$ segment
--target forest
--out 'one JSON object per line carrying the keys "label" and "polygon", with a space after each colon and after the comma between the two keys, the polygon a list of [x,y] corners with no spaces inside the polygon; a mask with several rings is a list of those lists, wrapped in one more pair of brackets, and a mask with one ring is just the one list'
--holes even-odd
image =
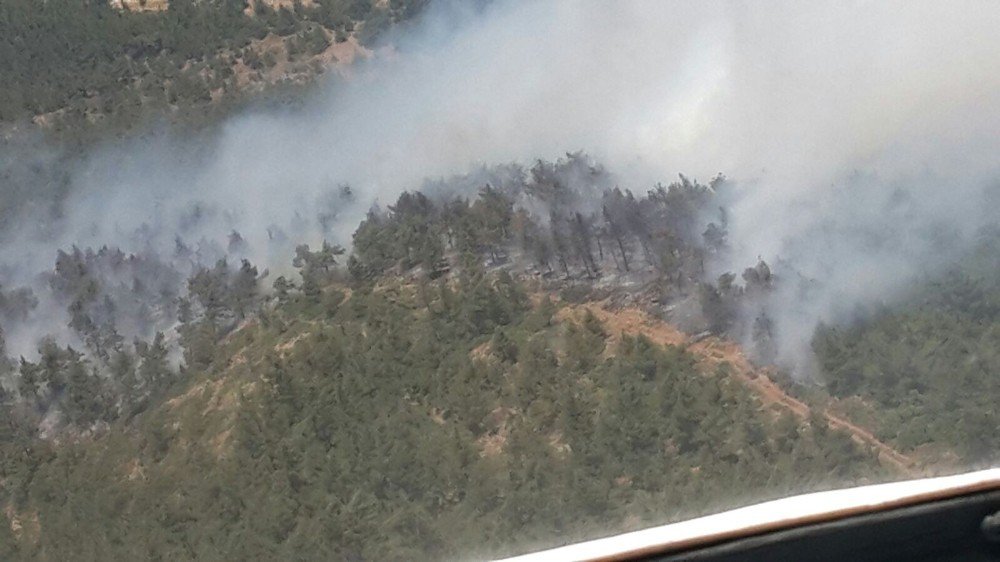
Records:
{"label": "forest", "polygon": [[[392,23],[413,17],[426,3],[422,0],[394,0],[378,7],[370,0],[317,0],[307,3],[272,4],[262,0],[170,0],[166,10],[133,10],[102,0],[11,0],[0,3],[0,75],[5,78],[0,94],[0,124],[14,124],[35,119],[62,136],[77,137],[95,125],[110,132],[131,129],[145,121],[161,119],[166,109],[178,114],[172,118],[195,122],[244,100],[248,82],[260,81],[262,73],[287,59],[304,61],[307,75],[323,69],[309,65],[310,57],[352,37],[365,44]],[[279,52],[261,49],[259,42],[268,36],[280,38],[284,48]]]}
{"label": "forest", "polygon": [[[3,500],[11,526],[2,528],[6,557],[37,558],[240,558],[389,559],[489,558],[665,522],[792,492],[900,478],[898,469],[817,414],[807,418],[765,404],[723,364],[710,368],[687,349],[616,332],[577,303],[612,303],[623,295],[665,321],[673,321],[670,303],[696,303],[701,312],[688,329],[733,339],[767,340],[766,323],[745,316],[745,304],[782,281],[763,261],[712,282],[704,281],[704,259],[727,246],[724,177],[704,185],[684,177],[640,195],[609,185],[609,173],[584,154],[572,153],[557,161],[486,168],[466,176],[429,181],[384,208],[374,207],[353,234],[350,251],[330,242],[297,245],[287,259],[297,274],[272,276],[240,256],[248,243],[233,231],[218,260],[178,236],[173,256],[127,254],[113,247],[60,250],[42,293],[27,287],[3,287],[0,310],[8,334],[30,320],[43,302],[61,303],[76,345],[54,337],[41,340],[37,359],[7,359],[3,407]],[[997,339],[998,235],[986,230],[974,252],[894,306],[873,311],[855,324],[819,327],[812,343],[822,370],[814,383],[773,375],[820,413],[832,400],[848,414],[930,473],[994,461]],[[481,186],[472,198],[453,195],[468,184]]]}
{"label": "forest", "polygon": [[871,311],[851,326],[820,326],[812,342],[826,379],[828,392],[837,397],[861,396],[871,401],[880,433],[908,451],[947,443],[965,464],[988,466],[996,462],[1000,443],[997,439],[998,418],[994,406],[1000,393],[996,376],[1000,360],[1000,231],[984,232],[972,252],[958,260],[953,269],[916,287],[900,306]]}
{"label": "forest", "polygon": [[[5,443],[4,491],[20,524],[14,554],[28,558],[218,558],[395,559],[486,558],[685,517],[755,499],[843,482],[885,478],[885,470],[846,434],[784,414],[774,418],[722,370],[702,374],[684,349],[657,346],[640,337],[614,341],[593,315],[559,316],[561,305],[505,273],[471,267],[454,280],[425,280],[415,284],[384,276],[378,283],[317,282],[318,291],[277,291],[274,302],[243,327],[213,344],[222,315],[184,322],[178,330],[199,335],[185,340],[186,373],[169,372],[156,341],[136,351],[121,387],[147,396],[145,405],[121,396],[129,411],[76,406],[92,403],[78,381],[94,380],[69,350],[42,359],[37,369],[49,396],[59,391],[68,422],[90,424],[89,411],[113,424],[107,431],[75,435],[64,430],[62,444],[34,439],[19,431]],[[219,313],[237,314],[236,278],[220,293]],[[56,389],[46,375],[66,371],[66,388]],[[326,274],[322,267],[303,266],[304,282]]]}
{"label": "forest", "polygon": [[[874,299],[831,285],[835,267],[806,269],[778,250],[747,249],[746,200],[767,201],[759,221],[772,221],[771,179],[669,175],[644,183],[621,162],[602,162],[567,139],[545,158],[477,160],[466,168],[439,165],[435,152],[461,152],[493,131],[413,110],[467,88],[421,42],[448,43],[446,16],[415,41],[416,70],[388,47],[383,72],[399,71],[409,83],[372,81],[405,91],[371,104],[334,126],[296,117],[289,127],[234,128],[241,139],[273,134],[293,150],[262,143],[218,144],[233,116],[255,107],[264,120],[288,117],[323,73],[337,71],[341,51],[366,56],[428,10],[428,0],[0,0],[0,347],[0,560],[399,560],[488,559],[644,528],[796,493],[993,467],[1000,459],[1000,220],[970,216],[968,231],[926,211],[942,201],[962,211],[950,176],[903,175],[883,185],[877,174],[857,171],[817,197],[823,212],[794,200],[784,218],[817,227],[772,230],[817,238],[771,247],[826,250],[831,233],[855,237],[846,247],[883,256],[913,250],[899,262],[920,261],[917,275],[885,263],[886,274],[849,280],[889,286]],[[490,38],[489,55],[519,60],[509,41],[513,21],[498,11],[504,33],[473,23],[473,35]],[[382,169],[350,181],[300,170],[330,158],[348,170],[354,159]],[[780,323],[820,292],[836,301],[835,314]],[[396,127],[416,131],[399,137],[432,146],[384,147],[380,135]],[[556,55],[541,84],[581,69]],[[536,91],[507,83],[513,100],[534,99]],[[545,34],[576,39],[542,16]],[[993,180],[982,187],[983,201],[1000,203]],[[479,115],[479,104],[455,104],[457,115]],[[261,157],[247,146],[288,156],[288,163]],[[873,213],[878,224],[831,215]],[[584,117],[603,124],[601,110],[588,105]],[[825,266],[867,256],[835,255]],[[577,99],[559,83],[559,103]],[[514,105],[497,90],[497,108]],[[281,172],[261,174],[258,159]],[[419,82],[430,67],[434,88]],[[446,61],[470,62],[445,49]],[[590,51],[587,65],[608,60]],[[754,122],[753,142],[766,142]],[[781,136],[782,152],[796,142]]]}

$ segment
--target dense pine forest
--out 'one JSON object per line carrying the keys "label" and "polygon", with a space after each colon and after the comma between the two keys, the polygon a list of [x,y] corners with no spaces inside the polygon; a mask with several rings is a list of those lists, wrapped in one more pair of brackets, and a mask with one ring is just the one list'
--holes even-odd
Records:
{"label": "dense pine forest", "polygon": [[[4,368],[14,386],[5,392],[3,474],[8,556],[64,558],[84,551],[89,558],[289,557],[363,559],[491,557],[643,526],[802,490],[895,478],[994,460],[991,403],[998,395],[990,375],[996,368],[997,236],[986,231],[974,254],[898,306],[874,313],[858,325],[820,327],[813,342],[822,370],[814,381],[785,383],[817,412],[809,417],[766,402],[725,363],[707,363],[684,344],[664,345],[615,325],[613,312],[631,306],[671,321],[671,303],[695,303],[702,314],[675,320],[719,337],[767,339],[759,321],[741,320],[741,302],[781,281],[764,262],[714,283],[699,281],[703,258],[726,247],[725,214],[716,207],[726,179],[703,185],[685,178],[638,196],[619,188],[600,190],[607,173],[582,154],[556,161],[498,168],[429,184],[368,215],[354,233],[351,252],[333,244],[299,245],[287,261],[298,273],[272,278],[250,262],[219,261],[182,272],[177,264],[198,262],[180,237],[173,257],[127,254],[111,248],[60,251],[46,287],[63,303],[80,348],[43,339],[37,360],[9,359]],[[822,417],[831,401],[914,463],[907,473]],[[3,320],[14,331],[40,302],[30,287],[3,290]],[[447,196],[454,184],[485,181],[472,199]],[[245,242],[233,232],[227,252],[238,254]],[[612,319],[599,320],[586,305],[604,306]]]}
{"label": "dense pine forest", "polygon": [[905,449],[932,448],[946,442],[963,462],[985,467],[996,461],[998,421],[994,406],[998,393],[997,369],[1000,364],[1000,232],[984,232],[974,251],[956,261],[954,269],[937,278],[929,279],[908,296],[905,304],[872,312],[854,325],[819,327],[812,343],[823,368],[828,392],[837,397],[861,396],[869,402],[866,415],[874,418],[881,434]]}
{"label": "dense pine forest", "polygon": [[[489,557],[655,523],[829,483],[885,477],[874,458],[844,434],[779,413],[764,412],[723,369],[702,374],[684,349],[659,347],[640,337],[612,341],[602,324],[587,314],[559,318],[560,305],[504,275],[472,270],[454,282],[401,283],[392,279],[348,288],[334,283],[313,294],[293,293],[235,333],[189,361],[195,367],[140,414],[129,411],[100,436],[65,437],[63,444],[19,442],[5,467],[5,487],[19,523],[17,553],[27,557],[170,558],[442,559],[462,556]],[[148,354],[139,359],[138,377],[155,376]]]}
{"label": "dense pine forest", "polygon": [[[323,177],[318,188],[291,161],[260,202],[232,185],[218,191],[245,205],[228,208],[209,181],[230,182],[198,158],[230,157],[225,172],[249,182],[258,154],[230,153],[213,145],[241,109],[305,103],[318,76],[345,69],[430,10],[426,0],[1,0],[0,5],[0,361],[0,560],[403,560],[488,559],[633,530],[797,493],[967,470],[1000,461],[1000,220],[964,230],[942,223],[894,231],[946,247],[914,280],[867,301],[829,290],[854,308],[789,334],[779,315],[831,287],[778,251],[751,259],[732,217],[751,187],[723,174],[641,183],[580,149],[557,157],[483,163],[413,182],[380,176],[373,187]],[[920,223],[922,208],[905,188],[896,189],[876,215]],[[403,126],[388,116],[352,115],[343,124],[365,130]],[[831,202],[858,196],[868,178],[857,172]],[[355,147],[316,143],[310,157],[326,159]],[[444,146],[430,118],[411,127]],[[186,168],[153,178],[178,152]],[[144,145],[166,122],[170,141]],[[132,222],[107,215],[123,208],[139,217]],[[168,189],[144,191],[143,181],[163,183]],[[876,228],[851,235],[878,239]],[[379,158],[400,157],[379,145]],[[994,181],[982,191],[996,201]]]}
{"label": "dense pine forest", "polygon": [[[197,122],[245,99],[244,92],[275,82],[301,82],[323,70],[325,63],[342,61],[316,58],[336,44],[351,41],[364,44],[393,23],[410,18],[420,10],[424,1],[394,1],[379,4],[365,0],[318,0],[306,3],[233,0],[188,0],[132,2],[117,6],[104,0],[10,0],[0,5],[0,75],[5,79],[0,95],[0,122],[15,123],[32,121],[69,137],[81,136],[86,128],[96,126],[113,132],[131,128],[144,120],[161,119],[165,109],[178,114],[171,118]],[[355,56],[355,48],[347,48],[340,57]],[[167,9],[143,9],[161,5]]]}

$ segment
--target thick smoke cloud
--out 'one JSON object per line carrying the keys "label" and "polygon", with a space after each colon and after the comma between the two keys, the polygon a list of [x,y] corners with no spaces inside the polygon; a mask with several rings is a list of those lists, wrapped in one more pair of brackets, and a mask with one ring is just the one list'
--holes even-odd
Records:
{"label": "thick smoke cloud", "polygon": [[770,302],[757,303],[774,318],[782,360],[803,367],[815,323],[847,319],[857,305],[889,298],[920,274],[938,266],[982,225],[996,223],[999,211],[982,203],[996,188],[1000,117],[1000,10],[989,3],[850,2],[846,3],[498,2],[476,9],[441,3],[345,80],[333,79],[301,110],[278,113],[257,112],[232,119],[218,133],[196,142],[168,137],[96,148],[70,175],[67,198],[57,219],[48,210],[27,212],[0,249],[4,286],[34,283],[37,272],[49,270],[57,248],[114,244],[127,251],[173,252],[178,235],[199,248],[206,263],[225,252],[234,229],[247,241],[242,253],[273,270],[287,267],[292,252],[278,241],[317,243],[323,237],[343,244],[371,204],[391,202],[400,191],[419,187],[424,179],[465,172],[482,164],[556,157],[568,150],[584,149],[611,170],[624,186],[640,192],[680,172],[705,180],[722,171],[736,182],[729,215],[732,251],[711,266],[714,271],[740,270],[763,257],[787,280]]}

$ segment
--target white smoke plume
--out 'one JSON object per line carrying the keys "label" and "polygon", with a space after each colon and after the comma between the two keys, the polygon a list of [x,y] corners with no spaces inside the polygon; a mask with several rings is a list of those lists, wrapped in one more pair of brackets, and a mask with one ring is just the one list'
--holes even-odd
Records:
{"label": "white smoke plume", "polygon": [[[1000,8],[989,2],[592,2],[499,1],[477,9],[441,3],[345,80],[332,79],[301,110],[238,115],[210,138],[194,142],[164,137],[96,148],[71,176],[62,216],[53,220],[31,212],[0,249],[4,286],[31,283],[35,273],[50,269],[56,248],[113,244],[134,252],[152,244],[161,254],[170,252],[176,236],[222,249],[232,229],[246,238],[249,258],[273,268],[287,267],[290,252],[273,244],[276,235],[315,244],[322,237],[344,244],[372,202],[390,203],[401,190],[418,188],[423,178],[463,173],[481,164],[554,158],[568,150],[585,150],[616,174],[624,187],[640,192],[681,172],[704,181],[722,171],[735,182],[729,228],[733,250],[713,271],[740,270],[763,257],[784,276],[815,280],[804,295],[798,283],[786,283],[766,309],[775,321],[781,357],[791,364],[803,364],[815,323],[846,319],[856,305],[888,299],[919,274],[943,263],[979,226],[998,223],[1000,211],[982,203],[996,189],[1000,160]],[[341,184],[351,186],[353,199],[331,196]],[[313,219],[319,206],[330,209],[323,224]]]}

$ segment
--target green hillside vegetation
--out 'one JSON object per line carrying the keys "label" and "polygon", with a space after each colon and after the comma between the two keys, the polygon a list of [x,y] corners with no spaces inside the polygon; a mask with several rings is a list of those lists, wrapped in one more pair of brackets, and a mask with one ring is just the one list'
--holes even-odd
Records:
{"label": "green hillside vegetation", "polygon": [[609,350],[604,327],[593,317],[558,322],[557,304],[545,297],[532,306],[525,286],[506,275],[469,271],[458,280],[404,284],[391,278],[350,288],[334,283],[311,295],[295,292],[221,343],[155,406],[137,417],[120,419],[98,436],[67,436],[59,443],[18,440],[5,442],[3,474],[5,505],[22,522],[11,555],[28,559],[299,559],[398,560],[485,557],[567,542],[822,486],[882,477],[876,461],[842,433],[767,412],[723,371],[701,375],[686,351],[627,337]]}
{"label": "green hillside vegetation", "polygon": [[291,8],[270,9],[265,2],[253,2],[253,15],[248,15],[247,0],[171,0],[166,11],[131,11],[114,8],[107,0],[6,0],[0,4],[0,76],[4,76],[4,87],[0,91],[0,122],[21,121],[49,113],[49,124],[70,135],[86,123],[107,120],[110,127],[130,126],[150,110],[169,106],[196,115],[205,111],[215,90],[233,95],[239,93],[233,66],[238,62],[258,71],[281,62],[252,48],[251,42],[272,34],[284,38],[290,57],[302,57],[321,52],[333,41],[342,41],[354,33],[365,41],[393,21],[411,17],[425,4],[420,0],[395,0],[380,8],[369,0],[317,0],[306,7],[297,3]]}
{"label": "green hillside vegetation", "polygon": [[[1000,230],[982,231],[973,250],[882,304],[859,308],[853,321],[817,326],[812,342],[818,372],[806,381],[766,367],[733,374],[715,342],[740,342],[759,365],[777,362],[775,323],[765,306],[783,283],[812,284],[788,261],[748,263],[710,279],[744,241],[730,239],[728,204],[742,196],[724,176],[630,187],[581,151],[550,161],[482,166],[466,175],[428,180],[367,213],[344,250],[335,240],[366,195],[341,184],[296,208],[294,224],[249,224],[214,199],[177,201],[176,224],[145,225],[88,247],[63,235],[89,203],[75,198],[95,149],[117,152],[168,124],[183,125],[171,141],[194,152],[214,140],[220,119],[241,108],[297,105],[331,46],[374,46],[381,32],[419,15],[429,0],[170,0],[165,11],[117,7],[107,0],[0,0],[0,236],[56,258],[31,272],[11,258],[0,272],[0,560],[399,560],[484,559],[594,538],[807,491],[996,465],[1000,454]],[[692,333],[686,346],[666,346],[615,331],[577,303],[613,312],[620,302]],[[771,374],[803,403],[756,396]],[[855,438],[826,424],[841,418],[857,425]],[[877,459],[878,447],[904,457],[905,463]],[[279,256],[285,263],[251,263],[249,256]],[[222,224],[259,230],[242,234]],[[39,351],[21,356],[26,341]]]}
{"label": "green hillside vegetation", "polygon": [[1000,417],[995,406],[1000,400],[1000,232],[984,233],[975,251],[942,276],[929,281],[906,298],[900,306],[870,312],[870,316],[849,327],[820,327],[813,342],[829,392],[836,397],[861,396],[872,403],[880,436],[906,450],[930,444],[946,445],[958,453],[962,466],[984,466],[997,461],[1000,448]]}
{"label": "green hillside vegetation", "polygon": [[[173,254],[127,254],[116,248],[66,248],[36,287],[0,287],[0,322],[11,331],[31,322],[42,297],[65,307],[76,346],[44,339],[37,358],[9,358],[0,337],[0,472],[0,505],[10,525],[0,525],[0,557],[7,559],[433,559],[510,554],[655,524],[793,493],[905,476],[815,414],[807,420],[767,407],[724,366],[709,371],[693,352],[618,334],[592,316],[567,314],[564,304],[629,292],[606,278],[634,285],[628,296],[653,310],[674,298],[700,302],[709,331],[733,338],[740,336],[740,299],[756,298],[783,280],[763,262],[712,283],[702,282],[704,258],[727,247],[726,214],[717,207],[728,186],[721,177],[705,185],[685,179],[638,194],[610,187],[607,172],[580,153],[555,161],[482,170],[476,177],[450,178],[404,194],[384,209],[374,208],[354,233],[351,255],[335,244],[299,245],[288,258],[298,273],[270,278],[249,261],[226,257],[203,264],[198,242],[176,237]],[[917,459],[928,472],[983,463],[995,458],[1000,250],[996,233],[983,233],[977,250],[890,307],[861,312],[857,324],[820,327],[814,340],[823,388],[793,384],[789,388],[869,408],[846,416]],[[233,231],[228,246],[238,251],[247,242]],[[149,337],[127,330],[142,325]]]}

